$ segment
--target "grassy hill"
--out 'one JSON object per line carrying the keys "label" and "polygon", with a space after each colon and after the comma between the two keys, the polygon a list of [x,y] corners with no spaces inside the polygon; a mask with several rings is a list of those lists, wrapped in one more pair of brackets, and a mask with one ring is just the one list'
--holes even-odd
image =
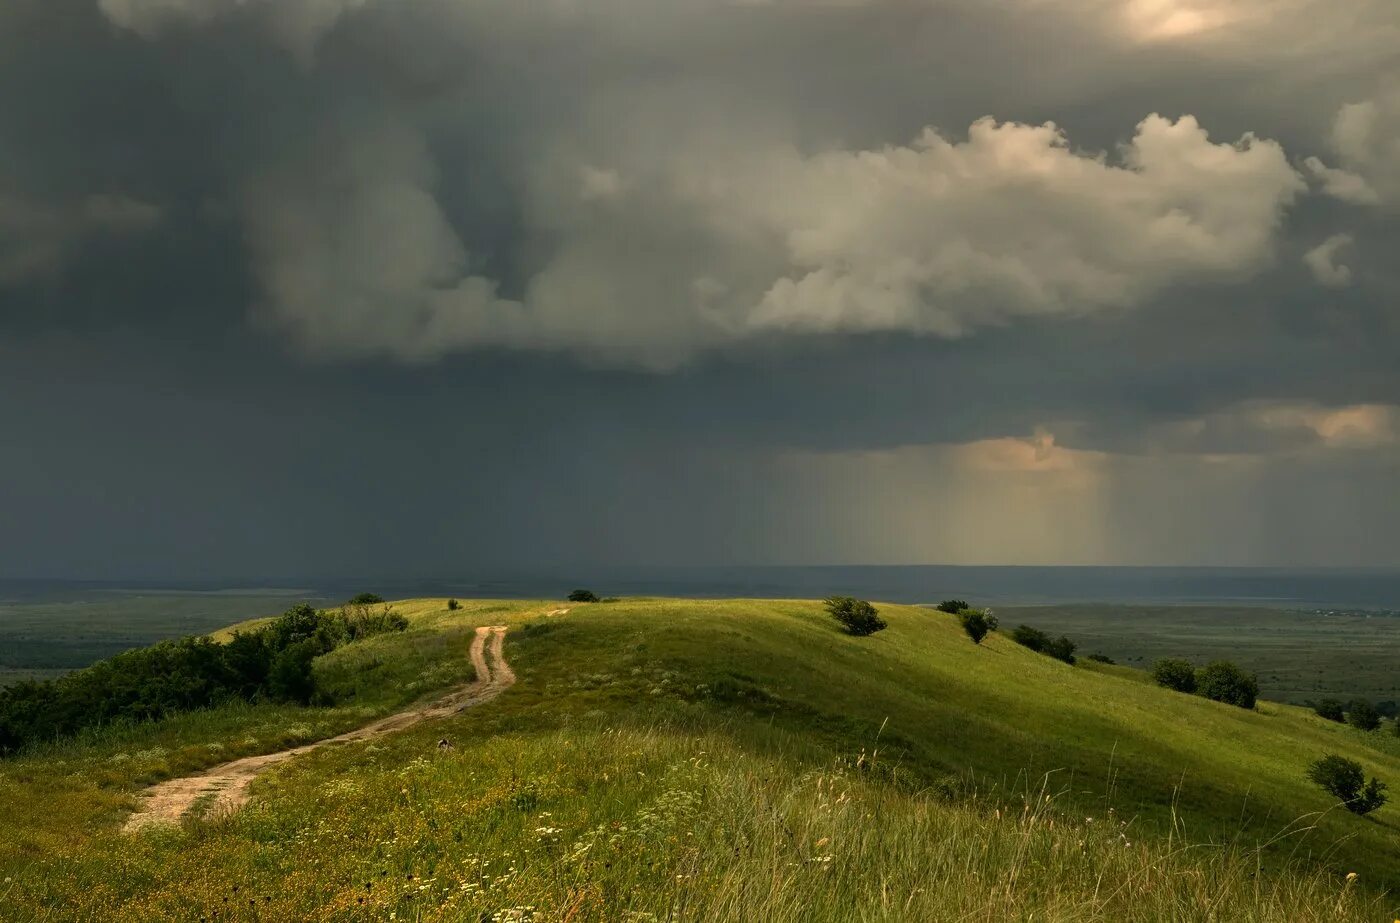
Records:
{"label": "grassy hill", "polygon": [[[1400,807],[1390,804],[1365,819],[1347,814],[1304,778],[1308,763],[1327,752],[1353,757],[1382,779],[1400,785],[1400,740],[1328,723],[1301,709],[1264,702],[1252,712],[1158,689],[1133,670],[1087,663],[1069,667],[994,634],[975,647],[950,615],[882,604],[890,629],[865,639],[842,635],[816,602],[635,600],[573,606],[566,616],[547,617],[555,602],[475,602],[449,613],[444,599],[399,603],[412,628],[345,646],[317,660],[317,681],[340,703],[327,709],[264,705],[218,708],[148,725],[96,732],[0,763],[0,916],[7,920],[736,920],[1390,920],[1400,873]],[[472,677],[466,647],[477,625],[510,625],[505,652],[520,681],[493,703],[380,740],[308,753],[260,778],[244,812],[130,836],[119,831],[142,785],[238,757],[337,734]]]}

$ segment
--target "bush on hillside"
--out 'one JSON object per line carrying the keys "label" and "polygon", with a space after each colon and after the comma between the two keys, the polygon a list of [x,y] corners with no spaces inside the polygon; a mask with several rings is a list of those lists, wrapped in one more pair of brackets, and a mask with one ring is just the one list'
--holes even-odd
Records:
{"label": "bush on hillside", "polygon": [[1117,662],[1110,657],[1098,652],[1087,655],[1086,660],[1109,665],[1113,665]]}
{"label": "bush on hillside", "polygon": [[268,699],[307,703],[316,695],[311,660],[343,643],[385,631],[402,631],[408,620],[386,607],[381,610],[347,607],[332,615],[300,603],[264,627],[238,632],[224,645],[206,638],[184,638],[129,651],[53,680],[21,683],[0,689],[0,756],[35,742],[67,736],[85,728],[121,721],[154,721],[176,713],[211,707],[228,701]]}
{"label": "bush on hillside", "polygon": [[316,690],[312,665],[315,657],[321,652],[318,643],[313,639],[298,641],[279,652],[271,662],[266,685],[269,697],[277,701],[288,702],[306,705],[310,703]]}
{"label": "bush on hillside", "polygon": [[965,601],[960,599],[951,599],[940,602],[936,608],[939,611],[950,614],[958,614],[970,608],[969,604]]}
{"label": "bush on hillside", "polygon": [[1325,699],[1314,705],[1314,711],[1318,716],[1330,721],[1341,723],[1345,721],[1344,707],[1341,702],[1335,699]]}
{"label": "bush on hillside", "polygon": [[599,598],[593,591],[586,589],[575,589],[568,595],[567,601],[577,603],[592,603],[599,602]]}
{"label": "bush on hillside", "polygon": [[1027,625],[1019,625],[1012,634],[1013,640],[1025,647],[1072,665],[1076,662],[1074,654],[1077,645],[1065,636],[1053,639],[1044,632]]}
{"label": "bush on hillside", "polygon": [[995,625],[984,612],[979,610],[967,609],[959,613],[961,624],[965,632],[975,644],[979,644],[988,633],[994,629]]}
{"label": "bush on hillside", "polygon": [[1030,626],[1022,624],[1012,632],[1012,639],[1019,644],[1037,652],[1043,652],[1050,643],[1050,637],[1043,632]]}
{"label": "bush on hillside", "polygon": [[1206,698],[1249,710],[1254,708],[1259,690],[1256,676],[1228,661],[1216,660],[1197,672],[1196,683],[1198,692]]}
{"label": "bush on hillside", "polygon": [[1373,731],[1379,728],[1381,723],[1380,715],[1369,701],[1362,699],[1356,699],[1348,704],[1346,712],[1346,720],[1352,727],[1365,731]]}
{"label": "bush on hillside", "polygon": [[887,623],[879,617],[877,609],[870,602],[846,596],[833,596],[825,600],[826,611],[843,626],[847,633],[856,636],[868,636],[887,627]]}
{"label": "bush on hillside", "polygon": [[1076,662],[1075,653],[1077,647],[1076,643],[1064,636],[1052,640],[1049,645],[1044,651],[1048,656],[1072,665]]}
{"label": "bush on hillside", "polygon": [[1370,814],[1389,800],[1385,793],[1386,785],[1373,777],[1363,785],[1365,771],[1359,762],[1336,755],[1327,755],[1312,764],[1307,771],[1308,778],[1320,787],[1340,800],[1349,811],[1359,815]]}
{"label": "bush on hillside", "polygon": [[450,611],[456,611],[460,609],[461,605],[457,599],[453,598],[447,601],[447,609]]}
{"label": "bush on hillside", "polygon": [[351,598],[347,603],[349,605],[370,605],[381,604],[385,602],[384,598],[377,594],[370,592],[362,592]]}
{"label": "bush on hillside", "polygon": [[1157,660],[1152,669],[1152,677],[1158,685],[1176,691],[1189,694],[1196,692],[1197,686],[1196,670],[1187,660],[1172,658],[1164,658]]}

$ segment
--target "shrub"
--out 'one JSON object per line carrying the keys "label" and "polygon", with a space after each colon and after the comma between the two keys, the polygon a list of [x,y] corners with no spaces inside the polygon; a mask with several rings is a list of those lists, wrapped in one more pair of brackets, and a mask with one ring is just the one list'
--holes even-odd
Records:
{"label": "shrub", "polygon": [[1314,711],[1318,716],[1328,720],[1340,723],[1345,721],[1344,707],[1340,701],[1333,699],[1325,699],[1314,705]]}
{"label": "shrub", "polygon": [[967,609],[959,613],[960,621],[965,632],[975,644],[979,644],[983,639],[993,628],[985,614],[978,610]]}
{"label": "shrub", "polygon": [[878,616],[878,611],[868,601],[842,596],[834,596],[825,600],[826,611],[841,624],[849,634],[857,636],[868,636],[887,627],[887,623]]}
{"label": "shrub", "polygon": [[369,592],[362,592],[348,600],[348,605],[372,605],[384,603],[385,601],[383,597],[377,594]]}
{"label": "shrub", "polygon": [[1025,647],[1072,665],[1075,661],[1074,652],[1078,646],[1064,635],[1057,639],[1052,639],[1042,631],[1026,625],[1019,625],[1012,634],[1013,640]]}
{"label": "shrub", "polygon": [[1197,690],[1197,678],[1195,669],[1187,660],[1171,658],[1157,660],[1152,669],[1152,677],[1158,685],[1175,691],[1190,694]]}
{"label": "shrub", "polygon": [[1044,651],[1047,655],[1071,665],[1077,661],[1074,653],[1078,646],[1064,635],[1053,640]]}
{"label": "shrub", "polygon": [[1111,665],[1115,664],[1117,662],[1110,657],[1101,653],[1092,653],[1087,656],[1087,660],[1099,663]]}
{"label": "shrub", "polygon": [[940,602],[936,608],[939,611],[950,614],[958,614],[970,608],[969,604],[966,601],[958,599],[951,599]]}
{"label": "shrub", "polygon": [[568,595],[567,601],[577,603],[594,603],[599,601],[599,597],[595,593],[590,590],[584,589],[575,589]]}
{"label": "shrub", "polygon": [[1197,672],[1196,683],[1199,693],[1209,699],[1247,709],[1254,709],[1258,691],[1257,678],[1229,661],[1219,660],[1211,663]]}
{"label": "shrub", "polygon": [[272,661],[267,683],[269,695],[276,700],[301,704],[309,704],[315,692],[315,681],[311,666],[319,651],[315,640],[305,640],[296,643],[279,652]]}
{"label": "shrub", "polygon": [[1050,644],[1050,639],[1044,632],[1024,624],[1017,627],[1012,634],[1012,639],[1017,643],[1034,651],[1043,653]]}
{"label": "shrub", "polygon": [[237,632],[226,645],[204,638],[185,638],[125,652],[54,680],[17,684],[0,690],[0,756],[37,741],[56,738],[119,720],[138,721],[157,720],[179,712],[211,707],[229,700],[251,701],[264,697],[307,703],[316,695],[311,660],[345,642],[385,631],[400,631],[407,627],[407,619],[385,606],[377,612],[368,605],[344,607],[333,616],[301,603],[260,629]]}
{"label": "shrub", "polygon": [[460,609],[461,605],[457,599],[453,598],[447,601],[447,609],[450,611],[456,611]]}
{"label": "shrub", "polygon": [[1307,771],[1308,778],[1320,787],[1340,800],[1349,811],[1359,815],[1364,815],[1376,810],[1389,799],[1385,793],[1386,785],[1373,777],[1363,787],[1364,773],[1363,768],[1358,762],[1336,755],[1327,755],[1312,764]]}
{"label": "shrub", "polygon": [[1365,731],[1373,731],[1379,728],[1381,722],[1379,714],[1369,701],[1362,699],[1353,700],[1347,707],[1346,716],[1347,721],[1352,727]]}

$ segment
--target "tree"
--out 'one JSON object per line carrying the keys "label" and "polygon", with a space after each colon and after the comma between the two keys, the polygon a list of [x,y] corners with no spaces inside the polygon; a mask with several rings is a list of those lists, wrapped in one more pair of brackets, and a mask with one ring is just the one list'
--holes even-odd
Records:
{"label": "tree", "polygon": [[576,603],[594,603],[599,601],[599,597],[595,593],[590,590],[584,589],[575,589],[567,597],[568,601]]}
{"label": "tree", "polygon": [[1256,676],[1243,670],[1229,661],[1216,660],[1197,672],[1196,683],[1199,693],[1209,699],[1249,710],[1254,708],[1259,689]]}
{"label": "tree", "polygon": [[1196,691],[1197,681],[1195,668],[1186,660],[1173,658],[1162,658],[1154,664],[1151,675],[1158,685],[1180,692],[1190,694]]}
{"label": "tree", "polygon": [[1087,655],[1087,660],[1108,665],[1113,665],[1117,662],[1113,658],[1098,652]]}
{"label": "tree", "polygon": [[958,614],[970,608],[969,604],[965,601],[960,599],[951,599],[940,602],[936,608],[939,611],[951,614]]}
{"label": "tree", "polygon": [[268,679],[269,694],[277,700],[309,705],[315,690],[315,680],[311,665],[318,652],[316,643],[311,640],[304,640],[285,648],[273,659]]}
{"label": "tree", "polygon": [[1312,764],[1307,771],[1308,778],[1320,787],[1340,800],[1349,811],[1359,815],[1371,813],[1387,802],[1386,785],[1373,777],[1363,786],[1364,774],[1363,767],[1358,762],[1336,755],[1327,755]]}
{"label": "tree", "polygon": [[377,594],[370,592],[362,592],[351,598],[348,602],[351,605],[361,606],[379,604],[385,602],[384,598]]}
{"label": "tree", "polygon": [[833,596],[825,600],[826,611],[841,624],[849,634],[856,636],[868,636],[887,627],[887,623],[878,616],[878,610],[867,601],[861,600],[846,596]]}
{"label": "tree", "polygon": [[983,639],[993,628],[985,614],[979,610],[968,609],[959,613],[960,621],[965,632],[975,644],[980,644]]}
{"label": "tree", "polygon": [[1049,656],[1066,663],[1072,665],[1076,662],[1075,653],[1077,647],[1076,643],[1064,636],[1052,640],[1043,652]]}
{"label": "tree", "polygon": [[1017,627],[1012,634],[1012,639],[1017,643],[1034,651],[1044,653],[1051,642],[1049,638],[1044,632],[1024,624]]}
{"label": "tree", "polygon": [[1345,721],[1344,709],[1342,703],[1335,699],[1324,699],[1314,706],[1315,713],[1320,717],[1330,721],[1341,723]]}
{"label": "tree", "polygon": [[452,598],[447,601],[447,609],[450,611],[456,611],[460,609],[461,605],[457,599]]}
{"label": "tree", "polygon": [[1348,704],[1346,715],[1346,720],[1352,727],[1365,731],[1372,731],[1378,729],[1381,722],[1379,714],[1369,701],[1362,699],[1357,699]]}

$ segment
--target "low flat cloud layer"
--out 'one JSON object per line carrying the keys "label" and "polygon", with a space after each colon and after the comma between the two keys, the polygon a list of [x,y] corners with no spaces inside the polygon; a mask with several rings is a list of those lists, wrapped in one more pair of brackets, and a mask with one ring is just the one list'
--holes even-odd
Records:
{"label": "low flat cloud layer", "polygon": [[[148,530],[122,568],[154,570],[194,522],[239,520],[260,496],[323,518],[357,491],[389,522],[448,493],[512,541],[433,537],[467,554],[570,559],[611,546],[617,558],[999,560],[1004,546],[975,512],[1041,509],[1045,524],[1017,535],[1016,560],[1197,560],[1175,508],[1234,537],[1210,548],[1222,563],[1301,560],[1400,560],[1400,539],[1361,516],[1369,545],[1317,509],[1385,509],[1399,465],[1400,310],[1400,15],[1389,0],[1283,0],[829,0],[536,3],[473,0],[16,0],[0,10],[0,368],[18,449],[0,456],[0,476],[16,486],[76,450],[76,431],[53,427],[54,413],[130,420],[133,445],[89,479],[104,501],[93,544],[123,527]],[[452,446],[462,472],[389,452],[340,452],[326,494],[290,490],[312,461],[214,462],[287,435],[286,407],[327,439]],[[55,488],[30,492],[0,542],[29,545],[15,567],[64,570],[63,523],[83,510]],[[610,520],[590,541],[538,544],[550,506],[606,496]],[[803,542],[784,547],[784,524],[821,510],[847,524],[875,484],[900,485],[853,530],[802,526]],[[419,548],[344,541],[297,568],[422,557]],[[161,506],[145,478],[168,467],[194,520],[132,512]],[[943,529],[880,530],[900,504],[948,517]],[[212,453],[200,464],[179,464],[162,431],[196,431]],[[226,540],[233,572],[271,568],[257,541]],[[652,520],[659,508],[707,524],[692,535],[669,534]],[[1262,531],[1243,519],[1251,503],[1297,508]],[[1214,503],[1148,503],[1138,495],[1197,491]],[[82,384],[53,369],[60,356],[82,357]],[[577,441],[562,457],[541,434],[558,431]],[[1124,542],[1135,515],[1158,539]]]}

